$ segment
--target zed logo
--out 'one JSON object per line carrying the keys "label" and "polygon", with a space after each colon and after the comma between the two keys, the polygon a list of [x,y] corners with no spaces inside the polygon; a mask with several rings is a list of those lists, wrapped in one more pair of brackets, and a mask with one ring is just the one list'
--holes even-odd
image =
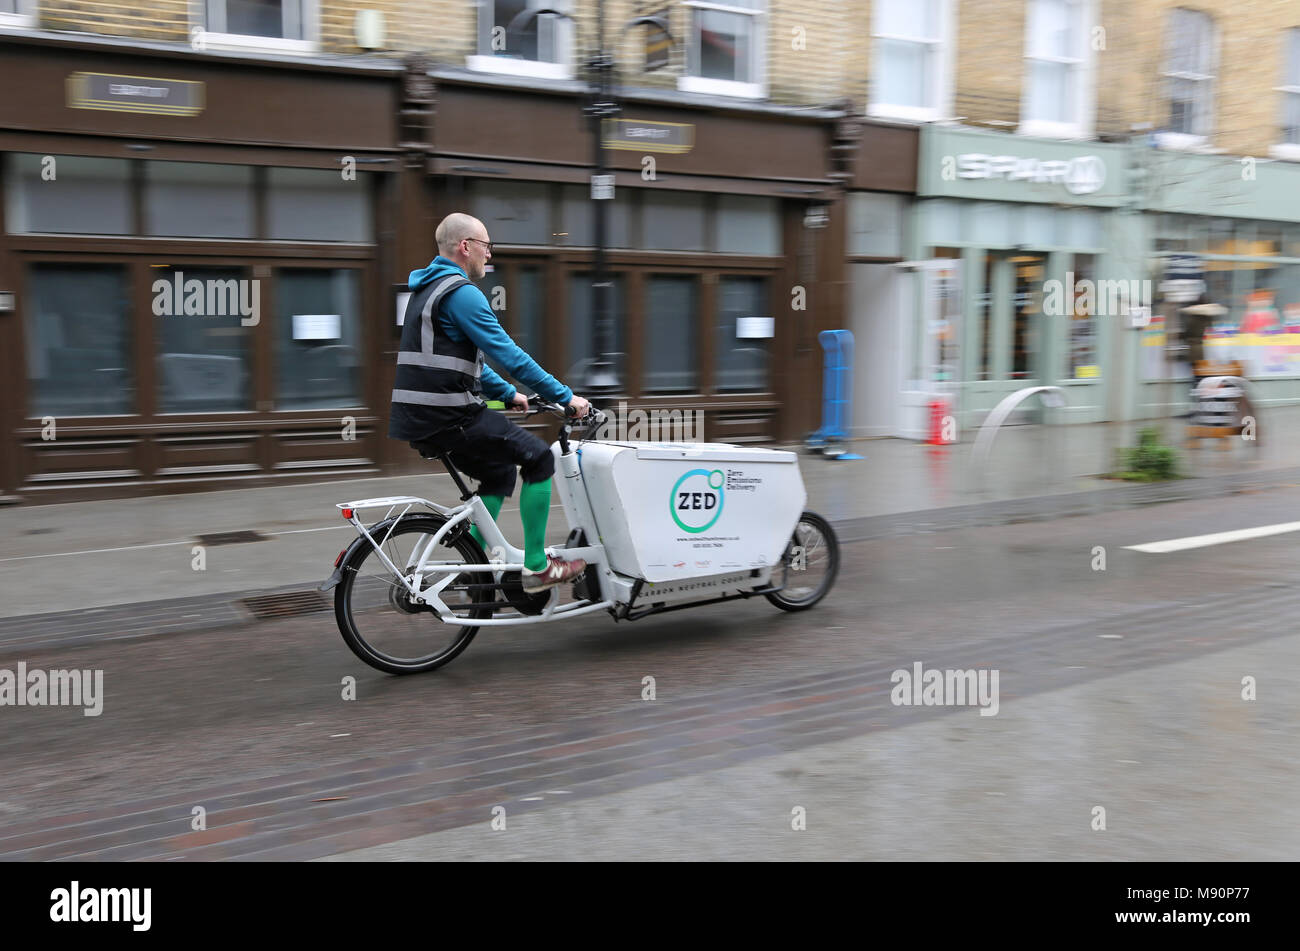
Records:
{"label": "zed logo", "polygon": [[688,533],[700,533],[711,527],[720,516],[723,506],[723,487],[725,479],[722,470],[693,469],[681,476],[674,485],[670,497],[670,511],[674,520],[679,527]]}

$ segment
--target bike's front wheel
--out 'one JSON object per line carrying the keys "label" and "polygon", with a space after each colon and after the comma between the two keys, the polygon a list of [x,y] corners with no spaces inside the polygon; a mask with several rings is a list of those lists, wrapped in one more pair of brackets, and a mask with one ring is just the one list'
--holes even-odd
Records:
{"label": "bike's front wheel", "polygon": [[[343,576],[335,591],[335,612],[340,631],[349,648],[368,665],[389,673],[404,674],[428,671],[448,663],[462,652],[478,631],[478,626],[445,624],[429,606],[414,603],[407,589],[379,555],[373,544],[358,545],[341,566]],[[447,520],[439,515],[419,514],[386,521],[368,529],[393,566],[407,574],[413,571],[427,545]],[[459,575],[439,595],[456,616],[467,620],[490,617],[493,609],[479,603],[493,601],[492,593],[472,586],[475,581],[485,586],[492,581],[491,574],[476,572]],[[444,539],[426,560],[425,587],[446,576],[430,567],[486,563],[482,549],[466,529],[459,531],[451,541]]]}
{"label": "bike's front wheel", "polygon": [[807,610],[822,600],[829,591],[838,573],[840,556],[838,541],[829,523],[822,516],[805,510],[801,516],[779,564],[773,573],[773,580],[781,579],[782,590],[764,595],[770,602],[783,610],[794,611]]}

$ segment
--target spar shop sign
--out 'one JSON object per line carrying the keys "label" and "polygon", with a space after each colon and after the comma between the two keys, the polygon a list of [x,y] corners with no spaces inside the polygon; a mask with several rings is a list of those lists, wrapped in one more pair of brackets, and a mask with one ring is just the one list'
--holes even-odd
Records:
{"label": "spar shop sign", "polygon": [[676,525],[688,533],[701,533],[714,525],[721,514],[724,502],[724,474],[721,469],[708,470],[699,468],[688,471],[676,481],[670,493],[669,510]]}

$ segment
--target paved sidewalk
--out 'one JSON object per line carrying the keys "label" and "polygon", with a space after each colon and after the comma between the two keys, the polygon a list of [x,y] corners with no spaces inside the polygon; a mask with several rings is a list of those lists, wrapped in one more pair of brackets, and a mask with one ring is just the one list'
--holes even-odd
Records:
{"label": "paved sidewalk", "polygon": [[[353,536],[333,505],[351,499],[410,493],[449,503],[457,498],[450,479],[442,473],[326,483],[0,509],[0,619],[201,598],[205,611],[222,600],[212,596],[312,586],[330,574],[335,555]],[[974,465],[971,442],[935,448],[895,439],[858,441],[851,447],[867,457],[860,461],[832,461],[806,453],[800,461],[811,507],[842,526],[886,516],[907,522],[906,512],[969,511],[974,506],[1058,497],[1066,514],[1077,509],[1079,499],[1135,491],[1132,485],[1096,478],[1110,467],[1116,447],[1134,444],[1139,423],[1063,427],[1022,426],[1000,432],[986,468]],[[1188,474],[1199,479],[1249,478],[1290,477],[1287,470],[1300,466],[1300,442],[1287,437],[1300,426],[1300,406],[1266,410],[1261,419],[1262,441],[1256,445],[1233,439],[1225,450],[1206,441],[1199,450],[1179,452]],[[260,533],[262,540],[205,546],[203,570],[195,570],[198,535],[248,531]],[[522,539],[516,499],[504,507],[501,522],[509,538]],[[547,543],[560,543],[567,533],[559,503],[554,504]],[[1171,442],[1177,443],[1183,424],[1175,419],[1162,424]]]}
{"label": "paved sidewalk", "polygon": [[[1294,744],[1288,726],[1300,711],[1295,688],[1300,636],[1288,635],[1174,662],[1015,696],[1006,693],[997,716],[980,717],[974,709],[946,709],[939,715],[909,719],[915,708],[892,707],[878,699],[875,716],[853,736],[817,744],[799,735],[782,743],[786,751],[730,766],[591,796],[603,783],[541,784],[520,799],[521,783],[499,783],[505,830],[487,806],[465,811],[459,826],[331,856],[332,861],[1173,861],[1290,861],[1300,849],[1300,800],[1293,796]],[[1271,671],[1278,678],[1269,707],[1239,700],[1239,672]],[[1046,685],[1062,678],[1054,671],[1032,680]],[[1098,805],[1105,810],[1105,830],[1096,828]],[[791,817],[801,807],[802,829]]]}

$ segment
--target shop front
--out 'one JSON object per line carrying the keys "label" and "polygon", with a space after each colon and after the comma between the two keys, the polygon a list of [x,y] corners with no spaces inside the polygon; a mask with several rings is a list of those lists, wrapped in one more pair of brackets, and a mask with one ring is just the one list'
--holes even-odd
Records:
{"label": "shop front", "polygon": [[918,439],[929,433],[932,404],[940,402],[964,430],[977,425],[1007,395],[1031,386],[1054,385],[1067,391],[1062,421],[1089,422],[1113,417],[1117,395],[1108,388],[1121,372],[1116,350],[1126,329],[1144,304],[1140,217],[1127,211],[1125,147],[1111,144],[1060,142],[966,129],[927,126],[921,130],[916,200],[906,225],[907,261],[895,266],[905,277],[897,291],[896,351],[879,357],[875,371],[890,380],[897,410],[888,424],[892,433]]}
{"label": "shop front", "polygon": [[[1150,237],[1150,269],[1157,300],[1154,319],[1141,335],[1136,360],[1142,382],[1133,407],[1137,416],[1158,416],[1184,412],[1187,407],[1187,387],[1198,358],[1220,367],[1236,365],[1249,381],[1254,405],[1280,405],[1300,402],[1300,169],[1289,163],[1258,163],[1251,159],[1157,153],[1147,158],[1147,175],[1152,185],[1146,224]],[[1212,304],[1211,316],[1198,319],[1187,308],[1204,311],[1197,303]]]}
{"label": "shop front", "polygon": [[0,82],[25,94],[0,101],[0,359],[4,369],[0,496],[35,502],[225,487],[377,472],[388,406],[379,368],[390,304],[380,282],[393,250],[382,242],[398,159],[398,114],[403,72],[399,64],[340,65],[294,60],[271,62],[235,55],[38,34],[2,39]]}
{"label": "shop front", "polygon": [[[608,202],[607,260],[612,293],[614,369],[619,388],[606,402],[625,410],[702,413],[705,439],[737,443],[798,438],[817,424],[821,375],[817,332],[842,325],[837,190],[827,171],[834,115],[763,108],[692,107],[649,95],[624,98],[622,121],[605,133],[614,191]],[[579,90],[492,86],[459,71],[434,71],[437,105],[428,170],[437,218],[461,209],[483,220],[495,245],[491,272],[480,284],[508,333],[546,368],[582,395],[598,353],[591,304],[594,252],[591,164],[594,145]]]}

